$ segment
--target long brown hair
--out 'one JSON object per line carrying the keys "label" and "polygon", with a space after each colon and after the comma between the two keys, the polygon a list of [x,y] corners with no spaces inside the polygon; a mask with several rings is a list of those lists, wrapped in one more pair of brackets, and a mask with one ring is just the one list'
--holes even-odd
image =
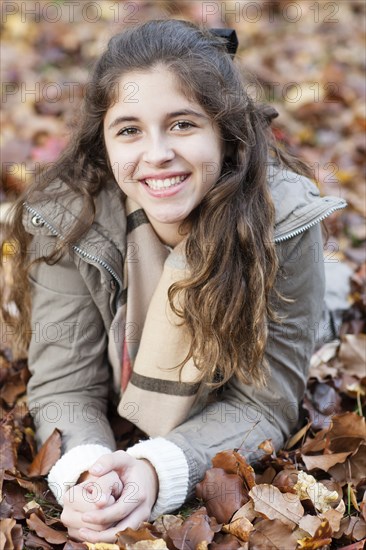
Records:
{"label": "long brown hair", "polygon": [[106,112],[115,99],[121,76],[133,70],[146,70],[162,64],[175,73],[184,94],[195,99],[219,126],[226,152],[220,178],[190,217],[190,232],[185,246],[190,275],[186,280],[172,285],[168,294],[171,304],[188,328],[192,339],[189,357],[193,357],[204,381],[217,386],[223,384],[235,373],[245,383],[264,384],[266,376],[266,367],[263,358],[267,335],[267,320],[275,318],[270,298],[276,276],[278,265],[273,237],[274,209],[267,182],[268,162],[283,163],[298,173],[308,173],[302,163],[292,158],[275,145],[270,128],[273,112],[268,106],[255,104],[247,94],[242,74],[228,54],[223,40],[213,35],[209,30],[186,21],[174,20],[152,20],[125,30],[111,39],[106,50],[97,62],[86,91],[79,129],[55,166],[51,169],[21,197],[16,206],[11,240],[19,245],[15,259],[14,282],[12,298],[21,313],[12,323],[18,323],[18,334],[25,335],[29,317],[25,271],[27,235],[22,225],[22,202],[40,191],[46,194],[48,183],[60,177],[75,194],[83,199],[83,211],[74,227],[66,234],[53,254],[44,259],[49,263],[55,262],[69,245],[78,241],[90,228],[95,215],[94,198],[102,189],[106,179],[113,178],[103,138],[103,120]]}

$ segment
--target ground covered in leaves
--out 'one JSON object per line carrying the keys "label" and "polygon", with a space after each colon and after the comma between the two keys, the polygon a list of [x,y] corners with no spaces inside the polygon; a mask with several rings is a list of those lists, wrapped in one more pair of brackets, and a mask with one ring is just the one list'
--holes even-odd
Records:
{"label": "ground covered in leaves", "polygon": [[91,64],[110,36],[129,22],[168,15],[216,27],[235,27],[240,43],[237,59],[253,80],[249,90],[256,100],[272,104],[280,114],[273,125],[277,139],[310,164],[322,193],[343,196],[350,206],[327,220],[329,238],[325,251],[326,262],[334,266],[347,264],[352,274],[349,301],[337,339],[321,347],[314,355],[304,405],[304,427],[276,454],[269,440],[262,443],[262,460],[251,469],[238,449],[227,450],[217,455],[196,491],[196,499],[175,515],[163,516],[152,524],[144,524],[139,531],[126,530],[118,534],[114,545],[81,544],[70,541],[59,518],[60,512],[44,478],[60,455],[60,435],[56,430],[43,448],[37,453],[32,422],[26,406],[25,390],[29,375],[25,360],[14,360],[2,337],[0,357],[1,534],[0,550],[104,548],[235,549],[303,549],[334,548],[356,550],[364,547],[366,528],[366,446],[364,410],[366,398],[365,355],[366,338],[365,189],[363,179],[365,164],[365,85],[363,60],[365,3],[361,1],[316,2],[279,0],[260,2],[156,2],[132,1],[66,2],[62,0],[17,2],[5,0],[2,5],[2,94],[3,122],[1,146],[2,162],[0,197],[3,203],[11,203],[30,182],[36,168],[55,161],[71,133]]}

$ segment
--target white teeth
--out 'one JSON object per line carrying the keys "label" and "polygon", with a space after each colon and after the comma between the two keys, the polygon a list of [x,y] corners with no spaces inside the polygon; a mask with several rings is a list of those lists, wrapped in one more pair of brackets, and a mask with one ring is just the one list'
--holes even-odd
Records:
{"label": "white teeth", "polygon": [[183,181],[186,177],[186,175],[181,175],[183,176],[178,176],[171,178],[167,178],[163,180],[161,179],[146,179],[145,181],[148,186],[153,189],[165,189],[178,184]]}

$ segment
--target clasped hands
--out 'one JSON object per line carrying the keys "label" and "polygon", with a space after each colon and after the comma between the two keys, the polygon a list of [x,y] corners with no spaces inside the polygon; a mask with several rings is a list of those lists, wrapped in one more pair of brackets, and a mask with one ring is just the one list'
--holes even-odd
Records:
{"label": "clasped hands", "polygon": [[61,515],[61,520],[68,529],[69,536],[74,539],[91,542],[114,542],[116,533],[128,527],[136,529],[142,521],[148,520],[158,494],[158,479],[155,469],[148,460],[135,458],[123,451],[117,451],[111,454],[104,455],[90,468],[83,481],[72,487],[65,494],[63,511]]}

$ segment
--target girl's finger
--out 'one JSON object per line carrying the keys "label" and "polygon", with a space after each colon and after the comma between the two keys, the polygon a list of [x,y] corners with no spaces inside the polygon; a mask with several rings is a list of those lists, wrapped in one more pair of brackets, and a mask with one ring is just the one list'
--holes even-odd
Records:
{"label": "girl's finger", "polygon": [[137,529],[143,521],[147,520],[149,516],[149,512],[144,507],[140,507],[127,517],[113,526],[103,531],[96,532],[96,531],[84,528],[80,529],[79,536],[82,540],[93,543],[102,542],[115,542],[116,538],[116,533],[128,527],[132,529]]}
{"label": "girl's finger", "polygon": [[124,451],[116,451],[112,453],[104,455],[97,460],[89,470],[92,475],[99,476],[103,475],[112,470],[118,470],[122,469],[126,466],[130,465],[133,461],[129,454]]}

